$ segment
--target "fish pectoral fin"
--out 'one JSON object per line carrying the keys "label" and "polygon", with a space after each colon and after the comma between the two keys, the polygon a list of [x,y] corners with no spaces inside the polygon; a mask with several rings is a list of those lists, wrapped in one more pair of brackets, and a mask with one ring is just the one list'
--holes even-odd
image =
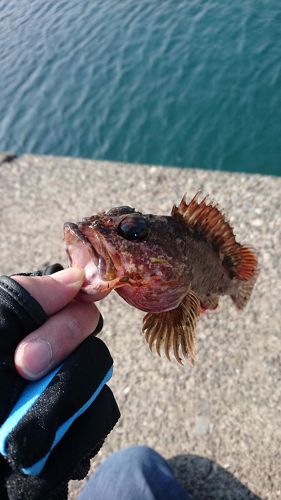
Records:
{"label": "fish pectoral fin", "polygon": [[180,305],[176,309],[160,313],[150,313],[146,314],[143,320],[143,332],[151,351],[154,344],[158,355],[161,356],[161,346],[164,346],[164,351],[166,356],[170,361],[170,351],[172,351],[177,361],[183,365],[180,354],[192,364],[193,364],[196,355],[195,348],[195,329],[200,313],[200,301],[194,292],[190,290],[184,298]]}

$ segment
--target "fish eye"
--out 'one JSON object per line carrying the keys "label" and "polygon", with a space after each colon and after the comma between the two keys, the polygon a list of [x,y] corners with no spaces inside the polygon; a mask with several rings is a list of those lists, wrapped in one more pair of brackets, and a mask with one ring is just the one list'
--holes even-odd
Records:
{"label": "fish eye", "polygon": [[148,227],[145,219],[142,215],[138,213],[134,213],[127,216],[123,218],[119,225],[117,230],[118,234],[126,239],[134,241],[141,241],[147,236],[148,232]]}

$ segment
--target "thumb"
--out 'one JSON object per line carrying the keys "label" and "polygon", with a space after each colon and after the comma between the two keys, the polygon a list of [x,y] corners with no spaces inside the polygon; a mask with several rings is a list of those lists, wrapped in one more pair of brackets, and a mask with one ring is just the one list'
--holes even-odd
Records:
{"label": "thumb", "polygon": [[52,315],[67,305],[78,293],[84,281],[84,273],[83,269],[77,268],[67,268],[67,269],[60,271],[49,276],[18,276],[14,275],[13,278],[16,281],[29,292],[31,296],[39,302],[47,315]]}

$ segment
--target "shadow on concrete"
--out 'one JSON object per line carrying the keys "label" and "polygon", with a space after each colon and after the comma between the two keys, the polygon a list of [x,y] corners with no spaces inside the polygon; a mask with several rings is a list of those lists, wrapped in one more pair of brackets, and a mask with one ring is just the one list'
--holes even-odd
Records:
{"label": "shadow on concrete", "polygon": [[180,483],[184,486],[185,490],[193,497],[193,500],[257,500],[261,500],[261,498],[253,493],[232,474],[215,462],[207,458],[196,455],[185,454],[187,455],[178,455],[168,460],[168,462]]}

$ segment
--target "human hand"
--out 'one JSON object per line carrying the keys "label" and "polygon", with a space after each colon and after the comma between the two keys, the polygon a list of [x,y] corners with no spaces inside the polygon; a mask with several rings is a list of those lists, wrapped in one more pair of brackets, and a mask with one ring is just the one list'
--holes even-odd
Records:
{"label": "human hand", "polygon": [[[82,479],[88,471],[90,458],[95,456],[106,437],[116,423],[120,415],[116,402],[110,388],[106,385],[112,374],[113,360],[105,344],[95,336],[103,327],[102,317],[94,304],[78,302],[75,298],[82,284],[84,276],[83,271],[78,269],[69,269],[46,276],[62,266],[52,265],[42,271],[37,271],[31,275],[15,275],[11,278],[0,276],[0,385],[1,389],[0,408],[0,497],[12,500],[49,500],[53,498],[67,499],[67,484],[70,479]],[[40,356],[40,347],[46,346],[47,357]]]}
{"label": "human hand", "polygon": [[84,270],[76,268],[69,268],[47,276],[28,276],[16,275],[12,278],[28,291],[32,297],[40,303],[48,318],[45,323],[23,339],[18,346],[15,353],[15,366],[20,375],[29,380],[34,380],[40,378],[57,365],[79,346],[81,342],[95,330],[101,317],[98,309],[94,303],[83,303],[74,300],[81,287],[84,279]]}

